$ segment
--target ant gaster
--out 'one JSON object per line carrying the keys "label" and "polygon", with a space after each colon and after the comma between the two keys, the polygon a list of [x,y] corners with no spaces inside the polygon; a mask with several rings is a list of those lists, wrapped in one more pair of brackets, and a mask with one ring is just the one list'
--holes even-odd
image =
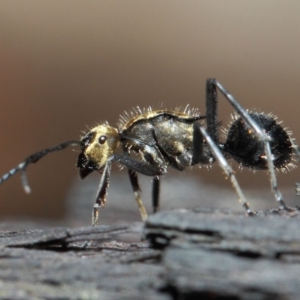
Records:
{"label": "ant gaster", "polygon": [[[281,209],[289,210],[284,201],[277,187],[276,170],[286,171],[293,167],[292,160],[295,153],[299,158],[299,149],[290,135],[277,121],[273,115],[245,110],[237,100],[215,79],[208,79],[206,86],[206,116],[201,116],[197,109],[190,109],[169,111],[164,109],[160,110],[141,110],[137,108],[131,115],[127,114],[120,119],[119,129],[110,126],[106,123],[95,127],[78,141],[69,141],[52,148],[48,148],[30,156],[23,162],[0,178],[0,184],[20,170],[22,174],[22,181],[26,192],[30,191],[26,176],[26,169],[29,164],[36,162],[50,152],[61,150],[69,146],[79,145],[81,149],[77,163],[80,176],[83,179],[95,170],[102,173],[101,179],[93,211],[93,225],[98,224],[98,209],[105,204],[112,162],[116,162],[128,168],[129,177],[143,221],[148,217],[141,199],[137,173],[139,173],[153,177],[153,191],[152,195],[153,211],[157,211],[159,204],[159,196],[160,176],[166,174],[168,165],[182,172],[187,167],[199,164],[211,164],[217,161],[232,183],[244,208],[249,215],[255,213],[250,208],[248,203],[227,160],[231,157],[242,166],[257,170],[268,170],[270,175],[271,187]],[[220,125],[217,114],[217,106],[218,102],[217,89],[221,92],[233,107],[236,113],[227,131],[227,137],[223,144],[219,139],[219,129]],[[130,151],[138,153],[142,159],[137,159],[130,156]],[[123,150],[123,154],[116,153],[121,144]]]}

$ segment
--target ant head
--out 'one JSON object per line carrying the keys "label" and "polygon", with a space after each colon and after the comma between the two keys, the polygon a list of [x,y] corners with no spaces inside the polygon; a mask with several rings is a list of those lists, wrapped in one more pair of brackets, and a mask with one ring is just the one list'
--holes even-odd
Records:
{"label": "ant head", "polygon": [[78,159],[77,166],[80,170],[80,177],[83,179],[92,172],[96,170],[100,170],[104,168],[108,160],[116,151],[119,145],[120,141],[118,130],[106,124],[104,124],[93,128],[84,136],[82,138],[80,142],[80,146],[82,151],[79,155]]}

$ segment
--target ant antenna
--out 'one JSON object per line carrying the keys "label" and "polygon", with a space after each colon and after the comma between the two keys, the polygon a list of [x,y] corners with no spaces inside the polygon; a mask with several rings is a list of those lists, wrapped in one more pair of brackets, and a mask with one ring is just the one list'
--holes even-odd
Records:
{"label": "ant antenna", "polygon": [[35,163],[42,158],[51,152],[60,151],[70,146],[75,146],[80,145],[80,141],[76,141],[72,140],[73,141],[68,141],[60,144],[56,146],[45,149],[33,154],[28,157],[21,163],[16,167],[12,169],[7,173],[3,175],[0,179],[0,185],[5,181],[15,174],[19,171],[21,171],[21,179],[23,187],[26,193],[30,193],[31,191],[27,178],[26,169],[29,164]]}

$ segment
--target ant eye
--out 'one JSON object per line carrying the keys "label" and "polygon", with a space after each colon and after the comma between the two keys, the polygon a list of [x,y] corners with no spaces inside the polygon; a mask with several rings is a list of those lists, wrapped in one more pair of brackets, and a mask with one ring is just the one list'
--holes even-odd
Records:
{"label": "ant eye", "polygon": [[101,135],[103,136],[100,136],[98,141],[99,141],[100,144],[104,144],[106,142],[107,138],[105,135]]}

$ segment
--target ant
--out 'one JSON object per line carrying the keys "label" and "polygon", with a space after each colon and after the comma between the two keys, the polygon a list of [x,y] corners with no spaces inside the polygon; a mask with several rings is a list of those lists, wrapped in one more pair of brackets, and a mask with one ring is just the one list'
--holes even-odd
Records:
{"label": "ant", "polygon": [[[152,197],[153,211],[157,212],[159,204],[160,177],[166,173],[168,165],[182,172],[187,167],[199,164],[211,164],[217,161],[227,176],[231,181],[247,214],[252,215],[256,213],[250,207],[227,160],[232,158],[242,166],[256,170],[268,170],[270,178],[272,190],[281,209],[293,210],[286,205],[278,188],[275,170],[286,171],[296,166],[292,163],[294,154],[299,157],[299,149],[287,130],[283,128],[273,115],[246,110],[241,105],[216,79],[208,79],[206,85],[206,116],[200,115],[197,109],[188,109],[188,105],[183,111],[178,109],[171,111],[163,109],[159,110],[146,109],[142,110],[138,107],[130,114],[126,113],[121,117],[118,128],[111,127],[106,123],[94,127],[78,141],[72,140],[38,152],[28,157],[19,165],[0,178],[0,184],[20,170],[23,185],[26,192],[31,192],[27,181],[26,169],[29,164],[34,163],[49,153],[62,150],[70,146],[80,146],[81,150],[77,163],[80,177],[83,179],[95,170],[102,174],[93,211],[92,222],[95,226],[98,222],[98,210],[105,205],[110,176],[112,162],[116,162],[128,168],[129,177],[140,212],[143,221],[147,218],[147,213],[141,199],[137,173],[139,173],[153,177]],[[221,92],[233,107],[236,113],[227,131],[226,141],[222,143],[219,139],[219,128],[221,124],[218,120],[217,110],[218,98],[217,89]],[[131,151],[140,155],[140,160],[130,156]],[[123,154],[116,153],[120,145],[123,149]]]}

